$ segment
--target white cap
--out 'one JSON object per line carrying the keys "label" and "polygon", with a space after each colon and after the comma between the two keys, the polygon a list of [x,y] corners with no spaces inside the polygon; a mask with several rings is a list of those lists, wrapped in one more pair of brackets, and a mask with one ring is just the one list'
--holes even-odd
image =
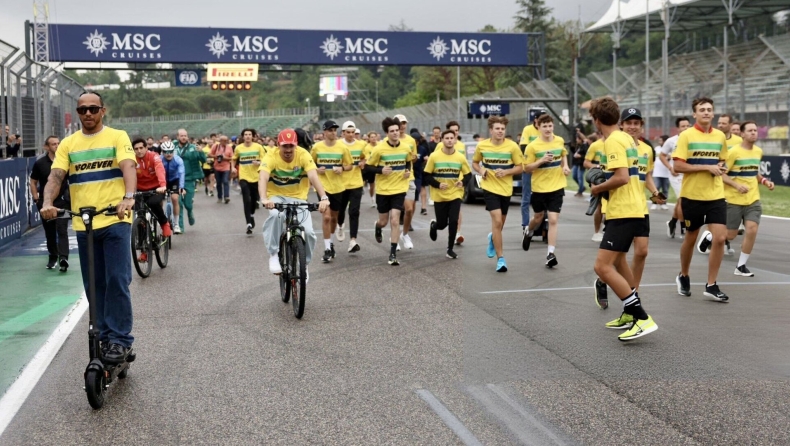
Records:
{"label": "white cap", "polygon": [[398,114],[393,117],[397,119],[402,123],[405,122],[408,122],[407,118],[402,114]]}
{"label": "white cap", "polygon": [[358,128],[355,130],[355,134],[361,134],[360,128],[359,130]]}
{"label": "white cap", "polygon": [[341,129],[344,130],[348,130],[355,129],[356,127],[353,121],[345,121],[342,125]]}

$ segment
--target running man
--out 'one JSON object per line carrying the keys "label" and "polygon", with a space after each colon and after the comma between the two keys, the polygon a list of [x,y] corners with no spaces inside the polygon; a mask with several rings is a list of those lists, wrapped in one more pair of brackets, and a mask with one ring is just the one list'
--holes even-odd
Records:
{"label": "running man", "polygon": [[[376,174],[368,171],[363,168],[361,168],[364,181],[368,184],[370,203],[370,208],[376,208],[375,191],[376,190],[375,183]],[[368,142],[364,149],[365,159],[369,160],[379,141],[379,133],[372,131],[367,134]]]}
{"label": "running man", "polygon": [[[193,203],[194,199],[196,182],[204,177],[202,165],[207,159],[206,155],[193,144],[189,142],[188,132],[184,129],[179,129],[177,133],[177,140],[175,144],[176,153],[184,164],[185,192],[180,202],[182,208],[186,210],[189,226],[195,225],[195,219],[193,209]],[[185,227],[182,213],[179,217],[178,223],[183,232]]]}
{"label": "running man", "polygon": [[423,173],[425,184],[432,187],[431,194],[434,200],[434,206],[436,218],[430,222],[430,238],[435,242],[437,238],[437,231],[448,227],[448,240],[446,258],[455,259],[459,256],[453,251],[460,219],[461,204],[466,185],[471,178],[471,174],[465,154],[455,149],[456,139],[456,132],[448,129],[441,134],[441,151],[434,151],[429,157]]}
{"label": "running man", "polygon": [[[521,176],[522,190],[521,202],[522,236],[522,245],[527,234],[530,221],[530,216],[531,184],[531,173],[522,172]],[[521,133],[519,144],[522,154],[524,155],[527,145],[537,139],[540,135],[537,125],[537,119],[545,113],[541,113],[534,118],[532,123],[524,127]]]}
{"label": "running man", "polygon": [[243,203],[243,207],[246,223],[246,234],[251,235],[255,226],[254,214],[259,205],[260,197],[258,191],[258,183],[259,177],[258,170],[262,159],[266,156],[266,151],[263,146],[252,141],[257,137],[257,133],[254,129],[248,128],[241,131],[243,143],[236,146],[234,153],[233,160],[239,175],[239,183],[241,191]]}
{"label": "running man", "polygon": [[733,122],[731,115],[727,114],[722,114],[719,118],[717,124],[718,129],[725,135],[726,139],[727,149],[734,147],[742,142],[742,138],[738,135],[732,132]]}
{"label": "running man", "polygon": [[510,140],[505,140],[506,127],[509,121],[506,117],[493,116],[488,119],[488,126],[491,137],[478,143],[473,158],[473,168],[481,177],[481,187],[484,191],[484,200],[492,222],[492,230],[488,235],[487,257],[492,258],[497,257],[496,272],[507,272],[507,267],[503,254],[503,245],[502,232],[505,222],[513,191],[513,175],[518,175],[522,173],[523,156],[519,146]]}
{"label": "running man", "polygon": [[[279,260],[279,245],[285,222],[285,215],[274,208],[275,203],[306,203],[310,184],[315,189],[320,197],[319,212],[324,213],[327,209],[329,200],[318,177],[316,166],[309,152],[298,146],[296,132],[292,129],[286,129],[277,134],[278,147],[268,152],[260,164],[258,187],[263,206],[269,210],[269,215],[263,225],[263,236],[266,247],[270,255],[269,269],[272,274],[282,274],[282,269]],[[301,221],[306,235],[306,263],[310,265],[317,238],[312,225],[312,219],[308,216]]]}
{"label": "running man", "polygon": [[644,217],[644,211],[647,207],[643,187],[640,183],[638,171],[634,166],[638,166],[638,151],[633,137],[619,130],[618,121],[620,116],[618,104],[609,97],[593,100],[590,110],[595,125],[605,138],[604,148],[605,157],[601,163],[607,179],[603,184],[591,185],[591,194],[596,195],[608,193],[607,216],[607,230],[600,245],[594,267],[595,272],[602,281],[608,284],[623,303],[623,312],[619,318],[606,324],[607,328],[628,329],[617,338],[621,341],[629,341],[654,332],[658,327],[642,306],[636,287],[636,282],[625,257],[635,237],[648,231]]}
{"label": "running man", "polygon": [[343,177],[345,188],[341,198],[341,207],[338,215],[337,238],[341,242],[346,238],[343,226],[345,220],[346,208],[348,208],[350,223],[350,240],[348,249],[349,253],[359,252],[360,248],[356,240],[358,232],[360,208],[364,184],[362,174],[366,160],[365,150],[366,144],[364,140],[355,136],[360,132],[352,121],[345,121],[342,127],[343,135],[342,144],[348,148],[353,162],[351,170],[343,172]]}
{"label": "running man", "polygon": [[549,114],[543,114],[535,120],[540,132],[539,138],[528,144],[525,151],[524,172],[531,174],[531,188],[532,194],[531,203],[534,213],[522,241],[522,247],[525,251],[529,250],[534,231],[542,225],[545,213],[548,212],[548,250],[545,267],[552,268],[558,264],[555,253],[558,229],[559,216],[563,202],[564,192],[567,182],[566,176],[571,172],[567,162],[567,151],[565,147],[563,138],[554,135],[554,120]]}
{"label": "running man", "polygon": [[680,134],[673,156],[675,171],[684,174],[681,193],[683,214],[687,227],[687,235],[682,244],[680,254],[681,270],[676,279],[679,295],[691,296],[689,272],[690,265],[700,228],[707,224],[710,233],[700,241],[700,251],[704,252],[702,248],[704,240],[709,240],[711,250],[708,262],[708,275],[704,295],[718,302],[728,302],[728,296],[720,290],[716,282],[723,255],[727,231],[727,205],[725,199],[722,175],[726,173],[727,145],[725,134],[711,126],[714,115],[714,106],[711,98],[696,98],[692,103],[693,117],[696,122],[693,127]]}
{"label": "running man", "polygon": [[214,196],[214,172],[213,167],[214,159],[209,157],[211,150],[211,144],[207,142],[202,149],[202,151],[207,158],[202,167],[204,176],[204,180],[205,192],[207,196]]}
{"label": "running man", "polygon": [[727,203],[727,239],[731,241],[738,235],[739,226],[743,223],[745,227],[745,234],[741,249],[741,253],[734,274],[747,277],[755,276],[746,266],[754,245],[762,212],[760,197],[759,184],[766,186],[770,191],[774,191],[774,183],[759,174],[759,168],[762,155],[762,149],[754,144],[758,137],[757,124],[753,121],[745,121],[741,126],[741,134],[743,141],[728,152],[726,165],[728,172],[721,177],[725,185],[724,190]]}
{"label": "running man", "polygon": [[185,174],[183,161],[175,154],[175,148],[172,142],[166,141],[160,145],[163,157],[163,165],[166,173],[167,191],[172,202],[174,227],[173,234],[182,234],[182,229],[179,223],[180,211],[179,207],[180,197],[185,194]]}
{"label": "running man", "polygon": [[399,239],[401,235],[399,225],[401,212],[403,212],[406,196],[410,189],[411,163],[413,156],[412,148],[400,141],[400,134],[401,124],[398,118],[386,118],[382,122],[382,128],[387,136],[385,140],[377,145],[366,165],[366,171],[375,173],[377,186],[376,199],[379,216],[374,226],[375,239],[378,243],[382,243],[382,229],[390,222],[390,252],[388,263],[393,266],[400,265],[396,255]]}
{"label": "running man", "polygon": [[[604,153],[604,138],[602,137],[592,142],[592,143],[588,149],[582,166],[587,170],[601,167],[602,160]],[[594,222],[594,233],[592,237],[592,242],[601,242],[603,238],[603,233],[601,232],[601,228],[604,218],[607,199],[601,199],[598,207],[597,207],[593,216]]]}
{"label": "running man", "polygon": [[664,144],[659,150],[659,161],[668,168],[670,175],[669,180],[676,197],[676,204],[674,208],[672,219],[667,222],[667,234],[669,238],[675,238],[677,225],[680,220],[681,238],[685,237],[686,228],[686,224],[682,214],[681,193],[682,188],[683,174],[678,172],[674,168],[674,163],[671,157],[675,149],[680,134],[690,127],[690,120],[684,116],[676,119],[676,126],[678,130],[678,134],[667,139]]}
{"label": "running man", "polygon": [[322,259],[324,263],[330,262],[335,256],[333,241],[333,235],[336,229],[338,218],[338,214],[341,208],[342,198],[345,187],[343,172],[351,170],[353,162],[348,147],[337,143],[337,131],[339,127],[333,120],[328,120],[323,124],[324,140],[315,144],[310,153],[317,168],[318,175],[329,201],[329,212],[324,213],[322,226],[325,249]]}
{"label": "running man", "polygon": [[404,115],[399,114],[394,117],[400,122],[400,135],[399,139],[400,143],[411,150],[412,155],[409,161],[409,169],[410,174],[409,181],[409,187],[404,201],[403,218],[403,226],[401,238],[405,249],[413,249],[413,243],[409,235],[411,229],[411,224],[415,210],[416,203],[415,198],[417,188],[416,187],[413,164],[418,155],[417,147],[417,143],[413,137],[409,135],[407,130],[408,122]]}
{"label": "running man", "polygon": [[[446,125],[446,130],[450,130],[454,132],[456,137],[456,141],[453,147],[456,151],[460,153],[466,158],[466,145],[458,139],[460,130],[460,124],[456,121],[449,121]],[[462,213],[459,213],[456,239],[455,244],[459,246],[464,242],[464,238],[461,233],[462,219]],[[435,152],[443,150],[444,146],[441,132],[438,136],[440,140],[433,151]],[[431,198],[430,201],[436,201]]]}

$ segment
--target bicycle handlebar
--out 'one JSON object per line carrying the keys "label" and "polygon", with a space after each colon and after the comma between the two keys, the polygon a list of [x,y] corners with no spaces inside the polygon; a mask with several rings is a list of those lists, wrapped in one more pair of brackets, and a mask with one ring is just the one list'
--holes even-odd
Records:
{"label": "bicycle handlebar", "polygon": [[90,217],[94,217],[100,214],[111,216],[117,215],[116,205],[109,205],[106,207],[101,209],[97,209],[90,207],[80,208],[80,210],[76,212],[69,209],[59,209],[57,213],[58,218],[64,218],[80,217],[84,214],[88,214]]}
{"label": "bicycle handlebar", "polygon": [[288,208],[295,208],[306,207],[308,211],[313,212],[319,209],[319,203],[275,203],[273,208],[281,212],[285,211]]}

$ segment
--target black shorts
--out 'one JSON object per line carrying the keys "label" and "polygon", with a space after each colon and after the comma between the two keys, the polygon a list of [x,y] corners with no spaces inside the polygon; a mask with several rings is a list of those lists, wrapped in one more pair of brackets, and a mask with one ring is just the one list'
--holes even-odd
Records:
{"label": "black shorts", "polygon": [[599,248],[604,250],[627,253],[630,248],[634,238],[639,237],[646,237],[649,233],[649,221],[644,218],[625,218],[617,219],[607,220],[607,226],[601,243]]}
{"label": "black shorts", "polygon": [[178,194],[180,191],[179,185],[179,181],[177,180],[175,181],[167,182],[166,188],[169,193],[173,194]]}
{"label": "black shorts", "polygon": [[563,203],[564,189],[560,189],[556,191],[543,193],[539,192],[532,192],[530,200],[531,205],[534,212],[538,213],[546,211],[560,214]]}
{"label": "black shorts", "polygon": [[483,197],[486,208],[486,210],[490,212],[496,210],[501,210],[502,215],[507,215],[510,204],[511,197],[497,194],[484,190],[483,193]]}
{"label": "black shorts", "polygon": [[399,193],[401,194],[387,195],[382,195],[376,194],[376,199],[377,209],[380,214],[386,214],[390,212],[390,210],[396,210],[403,211],[404,207],[404,202],[406,193]]}
{"label": "black shorts", "polygon": [[727,205],[725,199],[707,201],[695,200],[684,197],[681,201],[681,207],[687,230],[687,231],[692,232],[696,231],[704,225],[709,224],[716,224],[727,225]]}
{"label": "black shorts", "polygon": [[374,184],[375,182],[376,177],[376,173],[374,172],[363,171],[362,176],[363,177],[363,181],[369,184]]}
{"label": "black shorts", "polygon": [[340,211],[342,203],[342,199],[343,193],[341,192],[335,194],[325,193],[329,200],[329,207],[331,211]]}
{"label": "black shorts", "polygon": [[204,177],[205,179],[214,173],[213,169],[203,169]]}

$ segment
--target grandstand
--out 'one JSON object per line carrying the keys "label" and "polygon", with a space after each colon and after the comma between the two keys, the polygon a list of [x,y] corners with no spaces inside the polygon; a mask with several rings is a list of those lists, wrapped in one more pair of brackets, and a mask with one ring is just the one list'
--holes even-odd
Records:
{"label": "grandstand", "polygon": [[186,129],[190,135],[197,137],[207,135],[211,133],[223,133],[229,135],[238,135],[243,128],[254,128],[260,133],[266,135],[274,135],[283,128],[306,128],[318,122],[320,110],[316,107],[301,109],[288,109],[217,113],[121,118],[113,119],[107,124],[112,127],[124,130],[132,137],[144,137],[151,136],[158,137],[165,134],[175,136],[176,131],[181,128]]}

